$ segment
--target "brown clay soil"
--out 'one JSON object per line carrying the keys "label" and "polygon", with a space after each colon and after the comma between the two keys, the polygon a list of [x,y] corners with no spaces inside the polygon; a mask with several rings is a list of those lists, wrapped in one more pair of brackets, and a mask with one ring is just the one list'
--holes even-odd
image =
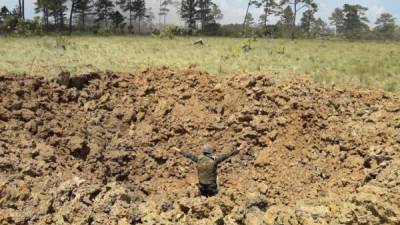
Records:
{"label": "brown clay soil", "polygon": [[[246,75],[220,79],[195,70],[174,71],[167,68],[162,68],[130,74],[97,73],[62,79],[58,83],[35,77],[4,75],[0,77],[0,224],[89,224],[93,225],[116,224],[244,224],[249,225],[270,224],[400,224],[400,100],[398,95],[376,90],[356,88],[323,87],[308,80],[277,81],[264,76]],[[220,193],[214,198],[197,197],[195,165],[170,149],[179,142],[186,149],[198,154],[204,142],[214,142],[219,153],[227,152],[235,143],[244,146],[240,153],[219,166]]]}

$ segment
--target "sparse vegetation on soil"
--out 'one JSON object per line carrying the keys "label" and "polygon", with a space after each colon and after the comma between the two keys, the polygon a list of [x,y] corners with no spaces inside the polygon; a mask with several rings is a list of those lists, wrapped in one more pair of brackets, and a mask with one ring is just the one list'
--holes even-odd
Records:
{"label": "sparse vegetation on soil", "polygon": [[287,40],[259,39],[250,43],[250,51],[243,51],[244,44],[249,45],[247,40],[231,38],[204,38],[207,43],[203,46],[192,46],[197,37],[187,38],[163,39],[147,37],[122,37],[70,37],[0,38],[0,73],[25,73],[30,75],[49,76],[54,76],[63,71],[71,71],[74,75],[99,70],[109,70],[117,72],[130,72],[145,68],[166,65],[179,69],[195,66],[200,69],[215,75],[230,76],[240,73],[257,73],[273,75],[277,77],[295,77],[301,75],[307,75],[324,84],[349,84],[367,87],[382,88],[389,91],[400,91],[400,45],[396,42],[360,42],[313,40]]}

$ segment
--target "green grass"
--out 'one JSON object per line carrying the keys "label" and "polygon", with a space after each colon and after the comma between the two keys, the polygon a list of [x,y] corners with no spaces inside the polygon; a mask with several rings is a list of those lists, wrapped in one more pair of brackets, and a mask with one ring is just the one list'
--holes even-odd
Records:
{"label": "green grass", "polygon": [[[252,50],[246,53],[241,50],[244,40],[231,38],[204,38],[208,43],[204,46],[192,46],[192,42],[198,38],[177,38],[173,40],[165,40],[149,37],[69,37],[65,39],[55,37],[15,38],[0,38],[0,72],[25,73],[33,75],[53,76],[62,71],[70,71],[74,73],[82,73],[100,70],[109,70],[121,72],[129,72],[148,67],[156,67],[165,65],[179,69],[193,65],[212,74],[228,76],[240,73],[264,73],[286,78],[292,76],[307,75],[324,84],[348,84],[382,88],[391,91],[400,91],[400,43],[351,42],[339,41],[309,40],[272,40],[260,39],[252,44]],[[66,50],[57,46],[57,43],[66,44]]]}

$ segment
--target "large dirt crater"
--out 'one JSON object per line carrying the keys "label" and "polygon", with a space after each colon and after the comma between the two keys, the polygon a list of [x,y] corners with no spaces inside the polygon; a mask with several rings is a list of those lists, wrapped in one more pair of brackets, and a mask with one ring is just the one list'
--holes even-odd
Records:
{"label": "large dirt crater", "polygon": [[[397,94],[359,88],[323,87],[305,79],[281,81],[258,75],[246,75],[220,79],[195,70],[176,71],[164,68],[133,73],[94,73],[70,78],[66,73],[56,82],[35,77],[6,75],[0,76],[0,224],[238,224],[400,224],[400,100]],[[227,161],[219,169],[220,195],[211,198],[197,197],[196,192],[196,172],[193,164],[170,149],[179,142],[186,149],[198,154],[204,142],[214,142],[219,153],[227,151],[236,143],[245,146],[239,155]]]}

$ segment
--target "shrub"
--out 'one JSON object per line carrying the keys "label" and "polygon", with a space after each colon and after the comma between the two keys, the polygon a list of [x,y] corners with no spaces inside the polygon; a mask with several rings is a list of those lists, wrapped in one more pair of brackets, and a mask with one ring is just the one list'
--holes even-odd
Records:
{"label": "shrub", "polygon": [[109,36],[113,34],[113,32],[110,28],[106,28],[102,27],[100,28],[99,28],[95,31],[95,35],[96,34],[103,36]]}
{"label": "shrub", "polygon": [[15,30],[15,28],[17,25],[19,21],[19,20],[17,16],[6,16],[3,21],[4,22],[0,23],[0,33],[10,33]]}
{"label": "shrub", "polygon": [[217,23],[210,23],[212,24],[207,24],[204,28],[203,32],[205,35],[214,36],[220,35],[220,33],[221,25]]}
{"label": "shrub", "polygon": [[4,20],[0,25],[0,33],[13,33],[18,36],[24,36],[24,37],[33,35],[35,34],[40,35],[43,33],[42,28],[42,26],[39,21],[40,21],[39,17],[35,17],[34,20],[24,20],[15,16],[6,16]]}
{"label": "shrub", "polygon": [[179,35],[179,28],[177,26],[171,25],[166,25],[162,30],[159,35],[160,38],[163,38],[174,39],[176,35]]}
{"label": "shrub", "polygon": [[69,46],[71,43],[69,39],[67,38],[69,37],[63,36],[58,36],[56,39],[56,48],[60,48],[64,50],[66,50],[67,46]]}

